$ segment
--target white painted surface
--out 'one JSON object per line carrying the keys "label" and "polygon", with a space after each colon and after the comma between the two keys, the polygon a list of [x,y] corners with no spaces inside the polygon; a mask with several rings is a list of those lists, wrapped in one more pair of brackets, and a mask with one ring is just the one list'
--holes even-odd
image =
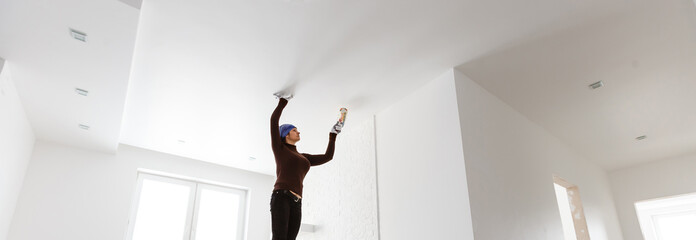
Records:
{"label": "white painted surface", "polygon": [[381,234],[381,239],[385,240],[406,239],[473,239],[472,224],[468,200],[467,175],[462,148],[462,141],[453,74],[450,69],[438,78],[429,82],[410,95],[377,114],[376,119],[376,143],[379,192],[379,211]]}
{"label": "white painted surface", "polygon": [[696,193],[674,196],[636,202],[635,207],[643,236],[647,240],[687,240],[696,239],[696,210]]}
{"label": "white painted surface", "polygon": [[[314,0],[236,0],[226,1],[208,0],[186,1],[150,0],[142,3],[121,141],[125,144],[274,175],[273,157],[269,149],[268,118],[275,102],[271,94],[286,88],[296,93],[281,121],[295,123],[308,141],[302,141],[298,147],[314,151],[322,151],[325,131],[335,122],[338,107],[348,107],[351,121],[360,122],[371,118],[375,113],[412,92],[447,69],[509,44],[514,44],[539,33],[550,32],[607,15],[623,7],[623,0],[590,0],[571,2],[549,0],[505,1],[447,0],[366,0],[344,1]],[[260,161],[249,163],[246,159],[251,155]],[[187,141],[184,146],[177,143],[179,139]]]}
{"label": "white painted surface", "polygon": [[[544,95],[520,91],[526,86],[535,86],[536,77],[522,78],[522,74],[509,74],[506,69],[545,74],[547,83],[559,83],[561,79],[580,79],[579,88],[563,88],[545,92],[564,98],[585,89],[587,79],[612,78],[620,71],[628,72],[629,79],[659,79],[663,89],[655,98],[641,95],[617,96],[618,101],[629,104],[636,100],[658,100],[649,113],[633,112],[630,116],[659,116],[665,111],[675,115],[665,119],[687,119],[677,124],[651,124],[660,117],[644,117],[649,140],[664,136],[655,149],[679,151],[694,145],[696,135],[664,126],[690,127],[694,115],[684,111],[667,111],[663,101],[679,106],[693,97],[686,89],[692,89],[691,70],[681,69],[693,65],[692,29],[693,2],[683,0],[653,1],[599,0],[571,1],[541,0],[516,1],[382,0],[330,1],[326,0],[196,1],[145,1],[140,11],[141,0],[0,0],[0,55],[16,63],[17,87],[38,139],[114,153],[119,142],[168,153],[273,175],[273,159],[268,148],[267,119],[273,104],[272,93],[282,89],[294,89],[297,94],[292,107],[299,109],[285,115],[287,121],[301,124],[306,136],[322,136],[334,120],[337,108],[344,106],[351,109],[351,119],[365,119],[413,91],[448,68],[474,61],[516,45],[535,53],[553,52],[561,55],[510,58],[513,63],[490,61],[489,67],[474,67],[478,71],[494,71],[515,76],[516,81],[505,79],[496,83],[537,100]],[[575,40],[569,44],[554,38],[537,46],[528,40],[558,34],[575,26],[616,26],[619,19],[618,31],[584,31],[566,38]],[[591,135],[612,132],[611,137],[585,137],[594,143],[607,139],[633,139],[636,129],[614,132],[591,127],[579,132]],[[88,33],[88,43],[69,38],[68,27]],[[596,37],[603,47],[587,52],[587,36]],[[625,125],[624,115],[613,115],[609,130]],[[90,90],[90,98],[80,98],[72,91],[76,87]],[[644,81],[637,93],[648,93],[655,81]],[[320,150],[323,145],[313,140],[303,143],[307,149]],[[558,103],[558,109],[577,109],[567,101],[542,101]],[[81,122],[92,126],[88,134],[76,127]],[[625,18],[624,12],[635,12],[639,19]],[[578,71],[565,71],[568,66],[580,66]],[[250,156],[261,160],[255,163],[245,162]],[[589,148],[573,143],[579,151]],[[179,139],[188,142],[185,146],[178,145]],[[630,156],[645,156],[641,151]],[[676,141],[681,136],[689,141]],[[600,114],[611,110],[598,109]]]}
{"label": "white painted surface", "polygon": [[578,186],[586,217],[591,240],[623,240],[616,213],[607,175],[599,166],[586,160],[543,129],[529,120],[475,83],[463,74],[455,70],[458,107],[464,153],[475,238],[479,240],[521,239],[529,240],[548,239],[563,239],[563,232],[553,185],[553,173]]}
{"label": "white painted surface", "polygon": [[11,77],[8,65],[11,65],[0,57],[0,240],[6,239],[10,225],[20,193],[32,152],[35,140],[33,131],[26,116]]}
{"label": "white painted surface", "polygon": [[140,9],[142,4],[142,0],[118,0],[124,3],[137,9]]}
{"label": "white painted surface", "polygon": [[696,193],[696,163],[696,156],[694,154],[675,158],[665,159],[658,161],[629,168],[619,170],[609,173],[618,213],[625,239],[642,239],[642,236],[636,211],[634,206],[635,202],[652,199],[691,193]]}
{"label": "white painted surface", "polygon": [[8,238],[12,240],[79,239],[123,240],[127,230],[129,216],[136,184],[137,169],[142,168],[235,185],[249,187],[250,201],[248,239],[270,239],[270,218],[269,203],[274,179],[269,176],[202,162],[125,145],[121,145],[116,155],[87,151],[46,142],[38,141],[35,147]]}
{"label": "white painted surface", "polygon": [[[542,35],[531,41],[501,49],[457,67],[470,78],[556,137],[582,156],[608,170],[618,169],[641,163],[692,153],[696,147],[696,114],[693,107],[696,97],[690,90],[696,88],[696,8],[692,0],[651,0],[647,1],[625,1],[620,13],[549,34]],[[603,80],[605,86],[595,90],[589,90],[588,84]],[[646,134],[648,139],[638,142],[634,138]]]}
{"label": "white painted surface", "polygon": [[[37,139],[106,152],[115,152],[119,143],[119,137],[134,46],[139,14],[138,10],[117,0],[2,0],[0,4],[0,55],[12,63],[12,70],[17,89]],[[70,28],[86,33],[88,41],[84,42],[73,39],[70,34]],[[75,88],[89,90],[89,96],[85,97],[75,94]],[[91,126],[89,132],[78,128],[78,124],[85,124]]]}
{"label": "white painted surface", "polygon": [[303,217],[303,222],[316,226],[313,233],[300,233],[298,239],[305,240],[352,240],[356,239],[365,240],[378,240],[377,197],[375,162],[374,120],[370,119],[362,122],[351,122],[349,117],[345,127],[337,138],[335,155],[333,160],[321,166],[312,167],[304,182]]}

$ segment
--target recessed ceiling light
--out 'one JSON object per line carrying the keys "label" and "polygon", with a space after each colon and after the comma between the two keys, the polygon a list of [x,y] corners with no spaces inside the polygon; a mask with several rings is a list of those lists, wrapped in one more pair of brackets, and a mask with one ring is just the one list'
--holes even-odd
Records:
{"label": "recessed ceiling light", "polygon": [[598,81],[598,82],[593,83],[589,85],[590,89],[595,89],[599,88],[603,86],[603,82],[602,81]]}
{"label": "recessed ceiling light", "polygon": [[76,30],[74,29],[70,29],[71,36],[75,39],[84,42],[86,42],[87,38],[87,34],[84,33]]}
{"label": "recessed ceiling light", "polygon": [[643,135],[638,137],[634,138],[637,140],[643,140],[647,138],[647,136],[646,135]]}
{"label": "recessed ceiling light", "polygon": [[82,124],[79,124],[78,127],[84,130],[89,130],[90,128],[90,126]]}
{"label": "recessed ceiling light", "polygon": [[178,140],[178,144],[179,143],[183,144],[187,142],[184,140]]}
{"label": "recessed ceiling light", "polygon": [[83,89],[77,88],[75,88],[75,92],[79,94],[80,95],[84,96],[88,96],[89,91]]}

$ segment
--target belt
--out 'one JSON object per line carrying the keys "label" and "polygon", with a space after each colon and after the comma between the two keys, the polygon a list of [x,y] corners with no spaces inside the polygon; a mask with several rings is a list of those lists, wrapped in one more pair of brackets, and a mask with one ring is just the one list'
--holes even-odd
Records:
{"label": "belt", "polygon": [[274,190],[274,193],[279,193],[284,194],[292,198],[294,202],[298,202],[302,199],[299,197],[298,197],[289,190],[284,190],[285,189],[281,190]]}

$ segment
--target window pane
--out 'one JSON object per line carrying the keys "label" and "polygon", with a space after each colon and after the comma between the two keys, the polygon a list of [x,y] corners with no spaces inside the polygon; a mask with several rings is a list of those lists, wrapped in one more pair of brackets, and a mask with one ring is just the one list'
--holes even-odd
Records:
{"label": "window pane", "polygon": [[696,229],[693,227],[696,226],[696,214],[692,213],[693,214],[676,213],[678,214],[668,214],[655,216],[654,219],[659,240],[692,240],[696,239]]}
{"label": "window pane", "polygon": [[191,188],[188,186],[152,180],[148,179],[144,179],[142,185],[133,236],[132,240],[151,240],[155,239],[162,240],[182,240],[184,236],[189,199]]}
{"label": "window pane", "polygon": [[635,207],[641,229],[646,240],[692,240],[696,239],[696,194],[692,193],[682,195],[672,196],[636,202]]}
{"label": "window pane", "polygon": [[239,221],[240,196],[234,193],[228,192],[217,191],[209,189],[201,189],[200,201],[195,238],[197,240],[232,240],[237,239]]}

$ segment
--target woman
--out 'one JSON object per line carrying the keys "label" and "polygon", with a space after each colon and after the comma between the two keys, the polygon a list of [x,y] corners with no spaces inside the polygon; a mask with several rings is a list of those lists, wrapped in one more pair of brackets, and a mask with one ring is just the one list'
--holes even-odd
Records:
{"label": "woman", "polygon": [[273,240],[295,240],[300,228],[301,220],[301,206],[302,200],[303,180],[310,167],[320,165],[330,161],[333,157],[336,137],[343,127],[343,121],[337,122],[329,133],[329,142],[325,154],[319,155],[314,155],[298,152],[295,145],[300,139],[300,133],[294,125],[290,124],[284,124],[279,127],[279,121],[282,111],[287,104],[292,95],[284,96],[278,94],[274,94],[279,98],[279,102],[271,117],[271,135],[272,149],[275,157],[276,165],[276,173],[277,179],[275,183],[270,205],[272,218],[272,228]]}

